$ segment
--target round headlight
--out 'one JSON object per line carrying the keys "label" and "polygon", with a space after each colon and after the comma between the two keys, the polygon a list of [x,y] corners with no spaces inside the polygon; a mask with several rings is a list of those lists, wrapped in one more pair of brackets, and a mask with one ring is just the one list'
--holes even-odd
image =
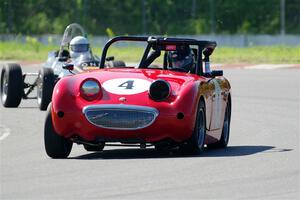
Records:
{"label": "round headlight", "polygon": [[80,89],[80,93],[83,98],[87,100],[94,100],[98,98],[101,94],[101,89],[100,85],[98,81],[94,79],[86,79],[81,85]]}
{"label": "round headlight", "polygon": [[149,95],[153,100],[158,101],[162,101],[166,99],[170,96],[171,90],[170,84],[167,81],[163,80],[155,80],[150,86],[149,91]]}

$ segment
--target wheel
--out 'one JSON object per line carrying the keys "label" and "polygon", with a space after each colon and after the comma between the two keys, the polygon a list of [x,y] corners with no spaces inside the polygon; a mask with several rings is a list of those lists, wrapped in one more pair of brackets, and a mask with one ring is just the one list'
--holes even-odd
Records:
{"label": "wheel", "polygon": [[12,63],[4,66],[1,72],[1,91],[0,89],[1,96],[1,100],[4,107],[18,107],[21,101],[24,92],[23,77],[21,68],[19,64],[12,64]]}
{"label": "wheel", "polygon": [[196,118],[194,131],[190,139],[186,142],[180,146],[180,149],[183,153],[188,154],[197,154],[201,153],[204,149],[205,140],[206,132],[206,122],[205,109],[205,105],[203,101],[200,101],[199,106],[198,104],[197,114]]}
{"label": "wheel", "polygon": [[168,148],[168,146],[158,145],[154,145],[156,151],[159,151],[157,152],[162,153],[167,151],[171,148]]}
{"label": "wheel", "polygon": [[71,151],[73,143],[65,138],[57,134],[54,129],[51,114],[51,105],[50,103],[47,110],[46,121],[45,119],[44,130],[44,143],[46,152],[49,157],[54,158],[67,158]]}
{"label": "wheel", "polygon": [[54,87],[55,77],[52,69],[50,68],[41,68],[39,71],[38,75],[37,84],[37,99],[38,105],[40,110],[46,110],[49,103],[51,102],[53,89]]}
{"label": "wheel", "polygon": [[104,149],[105,143],[104,142],[102,143],[97,146],[88,145],[84,144],[84,147],[86,151],[94,151],[92,152],[102,151]]}
{"label": "wheel", "polygon": [[212,144],[208,144],[207,147],[210,148],[226,148],[228,144],[230,132],[230,128],[231,112],[231,106],[230,101],[227,101],[226,109],[225,114],[223,126],[222,133],[220,140],[217,142]]}

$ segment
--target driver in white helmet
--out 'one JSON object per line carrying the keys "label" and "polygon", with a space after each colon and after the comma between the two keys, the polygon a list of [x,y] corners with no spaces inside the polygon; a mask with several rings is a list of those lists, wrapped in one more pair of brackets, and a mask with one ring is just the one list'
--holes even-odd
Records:
{"label": "driver in white helmet", "polygon": [[75,36],[70,42],[69,48],[70,54],[70,58],[73,60],[79,57],[80,56],[85,56],[90,57],[92,56],[89,43],[87,39],[85,37],[81,36]]}

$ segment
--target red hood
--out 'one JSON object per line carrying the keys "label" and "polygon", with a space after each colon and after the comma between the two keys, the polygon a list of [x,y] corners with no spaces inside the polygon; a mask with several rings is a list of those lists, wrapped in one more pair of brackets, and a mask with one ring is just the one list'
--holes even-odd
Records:
{"label": "red hood", "polygon": [[[68,95],[66,96],[73,96],[77,101],[78,105],[105,104],[127,104],[159,107],[164,104],[173,104],[184,97],[185,98],[193,99],[195,93],[195,89],[198,88],[200,82],[205,79],[196,75],[166,70],[152,69],[115,69],[109,68],[111,69],[102,69],[84,72],[79,74],[62,78],[55,87],[54,91],[58,94],[58,90],[66,94],[65,91],[67,87]],[[93,78],[98,80],[101,84],[103,95],[101,99],[90,102],[86,101],[80,97],[79,92],[80,85],[84,80],[89,78]],[[165,102],[155,102],[149,98],[148,91],[150,84],[157,79],[162,79],[168,81],[170,84],[172,92],[170,97]],[[112,91],[110,87],[119,87],[126,92],[130,92],[130,90],[126,90],[125,86],[127,86],[126,80],[137,80],[134,90],[144,86],[144,88],[133,94],[120,93]],[[188,104],[189,100],[183,98],[183,101]],[[126,100],[121,102],[121,97]],[[111,83],[111,81],[115,81],[118,83]],[[54,94],[53,98],[56,98]]]}
{"label": "red hood", "polygon": [[110,69],[105,69],[95,70],[88,72],[86,72],[73,76],[75,79],[75,77],[80,80],[83,80],[87,78],[94,78],[98,80],[101,84],[108,80],[122,78],[135,78],[147,80],[151,82],[152,82],[158,79],[162,79],[167,81],[172,85],[170,86],[175,87],[171,89],[179,89],[178,87],[183,86],[181,85],[186,84],[191,81],[199,80],[199,76],[192,74],[178,72],[166,70],[152,69],[135,69],[131,68],[123,69],[125,68],[120,69],[116,69],[108,68]]}
{"label": "red hood", "polygon": [[107,69],[102,69],[89,71],[76,75],[79,76],[83,76],[87,78],[91,76],[90,74],[92,73],[92,77],[99,78],[100,78],[105,81],[105,80],[113,78],[138,78],[152,80],[170,78],[170,80],[174,80],[175,81],[176,79],[181,80],[189,81],[199,77],[195,75],[186,73],[172,71],[168,70],[152,69],[145,69],[123,68],[109,68]]}

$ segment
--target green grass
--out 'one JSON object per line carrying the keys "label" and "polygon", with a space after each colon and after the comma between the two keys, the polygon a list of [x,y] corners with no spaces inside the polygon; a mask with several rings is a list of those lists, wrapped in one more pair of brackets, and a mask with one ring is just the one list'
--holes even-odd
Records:
{"label": "green grass", "polygon": [[37,61],[45,61],[47,57],[49,51],[57,50],[58,48],[57,46],[49,45],[43,45],[39,43],[32,44],[28,43],[22,44],[14,42],[0,42],[0,60],[21,60],[32,61],[30,60]]}
{"label": "green grass", "polygon": [[[255,47],[243,48],[221,47],[217,47],[214,53],[211,57],[211,61],[214,63],[228,63],[232,64],[237,63],[247,63],[251,64],[262,63],[291,63],[296,64],[300,63],[300,46],[295,47],[283,46],[274,46],[272,47]],[[59,46],[49,45],[44,45],[34,41],[22,44],[14,42],[0,42],[0,60],[14,60],[37,61],[45,61],[47,57],[49,51],[57,50]],[[116,59],[121,60],[128,62],[139,62],[141,58],[144,49],[140,47],[128,47],[118,48],[114,47],[109,51],[108,55],[114,55]],[[93,53],[99,56],[101,55],[101,48],[93,48]]]}
{"label": "green grass", "polygon": [[[120,47],[122,48],[110,47],[108,51],[107,56],[114,56],[116,60],[122,60],[126,62],[126,63],[131,62],[139,62],[142,58],[144,52],[144,48],[142,47]],[[102,53],[102,50],[98,48],[92,51],[97,55],[102,55],[99,53]]]}

